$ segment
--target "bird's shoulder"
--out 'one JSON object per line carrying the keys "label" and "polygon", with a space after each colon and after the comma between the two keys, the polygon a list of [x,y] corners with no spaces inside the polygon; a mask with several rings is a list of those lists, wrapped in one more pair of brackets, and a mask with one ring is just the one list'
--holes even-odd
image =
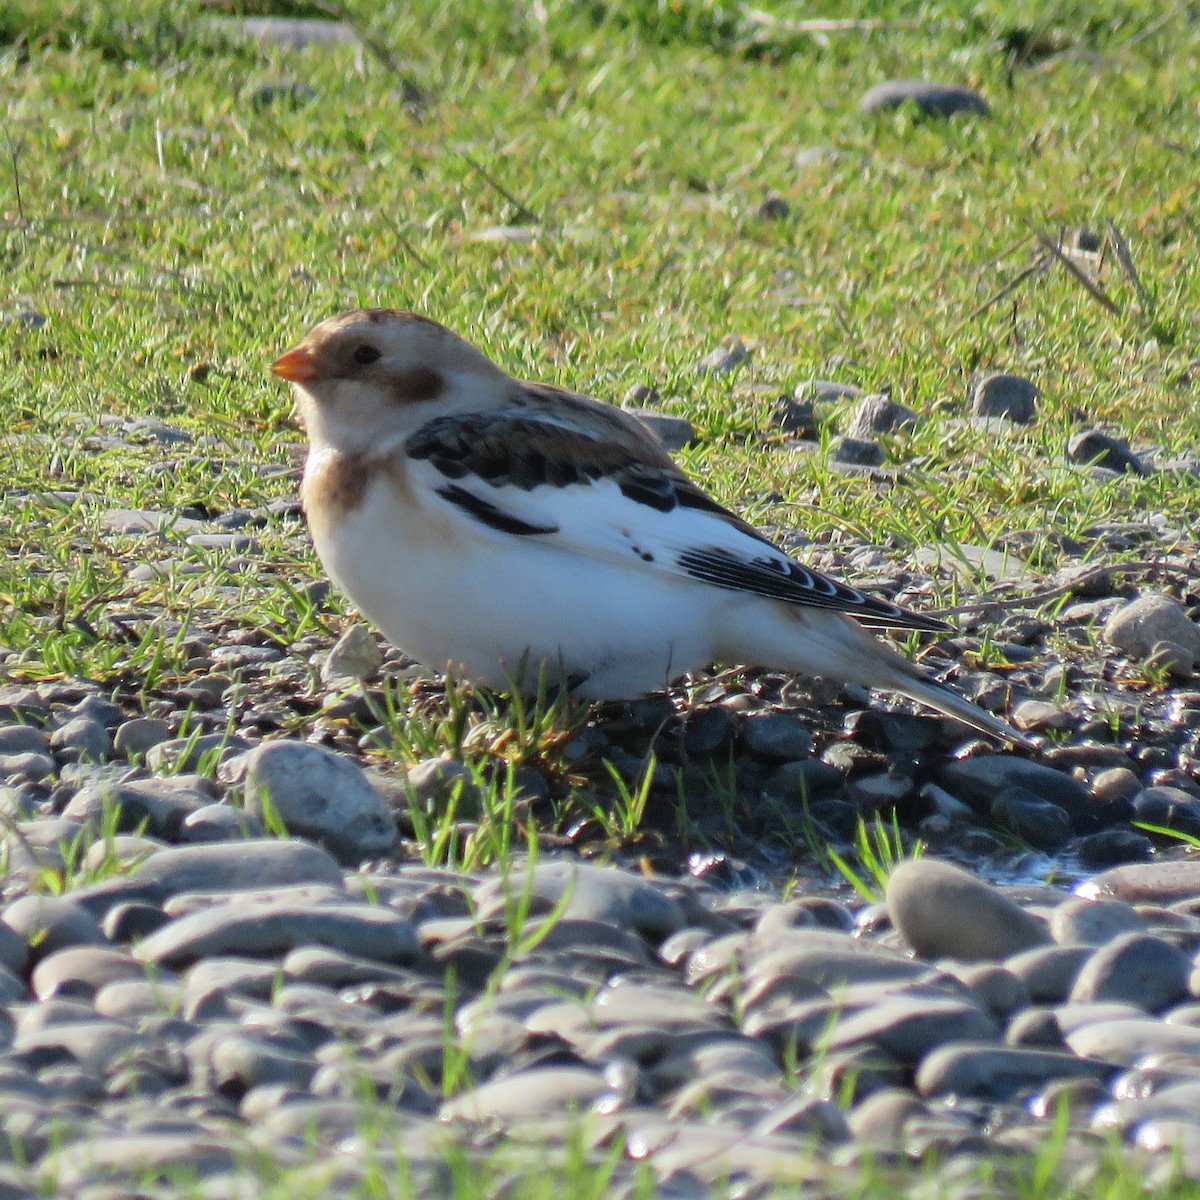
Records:
{"label": "bird's shoulder", "polygon": [[666,513],[678,507],[705,511],[752,534],[754,530],[706,494],[668,455],[650,430],[632,414],[589,397],[544,384],[518,384],[500,407],[448,414],[432,418],[410,436],[404,446],[409,459],[427,462],[440,474],[454,481],[476,479],[494,488],[511,487],[524,491],[582,486],[609,481],[629,500]]}

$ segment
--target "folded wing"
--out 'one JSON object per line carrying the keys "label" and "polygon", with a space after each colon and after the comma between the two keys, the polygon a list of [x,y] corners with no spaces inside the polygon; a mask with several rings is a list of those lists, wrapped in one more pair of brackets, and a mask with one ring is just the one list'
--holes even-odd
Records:
{"label": "folded wing", "polygon": [[707,495],[678,469],[651,440],[644,447],[623,428],[620,437],[604,436],[609,417],[567,426],[522,407],[434,418],[405,443],[413,479],[433,503],[450,504],[492,536],[535,540],[570,554],[586,554],[639,570],[665,571],[701,584],[764,597],[795,605],[841,612],[869,627],[941,631],[951,628],[944,622],[906,610],[841,583],[796,561]]}

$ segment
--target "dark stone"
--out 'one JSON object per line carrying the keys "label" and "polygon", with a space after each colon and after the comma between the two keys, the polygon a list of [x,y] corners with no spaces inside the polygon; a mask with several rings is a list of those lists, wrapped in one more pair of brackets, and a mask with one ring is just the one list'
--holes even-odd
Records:
{"label": "dark stone", "polygon": [[1097,870],[1126,863],[1150,861],[1153,854],[1153,842],[1146,835],[1133,829],[1114,827],[1078,839],[1074,846],[1075,853],[1081,866],[1088,870]]}
{"label": "dark stone", "polygon": [[1125,440],[1096,430],[1088,430],[1073,435],[1068,442],[1067,456],[1072,462],[1097,466],[1120,473],[1129,473],[1141,476],[1151,473],[1138,456],[1133,453]]}
{"label": "dark stone", "polygon": [[1167,786],[1153,786],[1142,789],[1132,800],[1133,816],[1137,822],[1161,827],[1192,836],[1200,836],[1200,802],[1189,793],[1179,788]]}
{"label": "dark stone", "polygon": [[1062,846],[1073,834],[1071,819],[1064,808],[1018,785],[1005,788],[992,803],[992,818],[1003,828],[1008,830],[1036,849],[1054,850]]}
{"label": "dark stone", "polygon": [[867,467],[881,467],[885,460],[884,450],[880,444],[872,439],[845,437],[837,438],[830,450],[830,461],[856,466]]}
{"label": "dark stone", "polygon": [[945,763],[937,773],[937,782],[979,812],[990,814],[993,799],[1006,788],[1019,786],[1067,811],[1076,832],[1094,832],[1101,818],[1098,807],[1086,786],[1072,776],[1035,762],[1008,755],[979,755],[974,757]]}
{"label": "dark stone", "polygon": [[990,116],[990,107],[985,99],[975,90],[962,86],[921,79],[890,80],[872,87],[861,98],[859,109],[864,114],[891,111],[905,104],[914,104],[927,116],[946,117],[961,114]]}

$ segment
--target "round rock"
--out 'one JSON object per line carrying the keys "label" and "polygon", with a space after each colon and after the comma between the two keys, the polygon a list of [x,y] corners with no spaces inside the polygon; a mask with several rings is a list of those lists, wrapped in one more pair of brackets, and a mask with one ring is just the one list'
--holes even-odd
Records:
{"label": "round rock", "polygon": [[1143,660],[1155,657],[1172,674],[1182,678],[1190,676],[1200,655],[1200,629],[1188,616],[1178,599],[1161,593],[1147,593],[1120,608],[1109,618],[1104,628],[1104,638],[1132,659]]}
{"label": "round rock", "polygon": [[323,747],[287,740],[261,744],[245,756],[245,789],[247,810],[269,826],[265,813],[269,804],[288,830],[320,841],[342,860],[351,863],[391,852],[398,838],[395,821],[385,799],[373,788],[356,762]]}
{"label": "round rock", "polygon": [[348,627],[335,643],[321,666],[321,678],[325,685],[358,683],[372,679],[378,673],[383,661],[383,655],[375,639],[364,626],[356,624]]}
{"label": "round rock", "polygon": [[923,858],[902,863],[890,874],[885,897],[892,922],[905,941],[921,956],[929,958],[949,957],[969,961],[998,960],[1049,941],[1047,925],[986,883],[951,864]]}
{"label": "round rock", "polygon": [[1017,424],[1030,424],[1035,418],[1040,392],[1035,384],[1021,376],[1000,372],[985,374],[976,382],[972,392],[971,407],[973,414],[980,417],[1001,417]]}
{"label": "round rock", "polygon": [[26,942],[31,960],[39,961],[60,950],[73,946],[107,944],[97,920],[83,908],[68,899],[47,895],[31,894],[20,898],[5,908],[0,919]]}
{"label": "round rock", "polygon": [[1080,464],[1097,466],[1119,473],[1129,473],[1142,476],[1148,475],[1149,471],[1139,457],[1133,453],[1125,440],[1097,430],[1086,430],[1074,434],[1068,441],[1067,456],[1070,461]]}
{"label": "round rock", "polygon": [[1129,932],[1118,936],[1095,952],[1085,964],[1074,984],[1070,997],[1072,1003],[1088,1003],[1100,1001],[1128,1002],[1155,1014],[1187,996],[1191,962],[1179,948],[1162,939],[1145,933]]}
{"label": "round rock", "polygon": [[1049,926],[1055,941],[1062,945],[1102,946],[1123,933],[1146,933],[1146,922],[1129,904],[1115,900],[1091,900],[1075,897],[1056,906],[1050,916]]}
{"label": "round rock", "polygon": [[919,422],[916,412],[883,393],[863,396],[858,402],[845,430],[846,437],[858,439],[872,439],[881,434],[891,434],[901,431],[912,432]]}

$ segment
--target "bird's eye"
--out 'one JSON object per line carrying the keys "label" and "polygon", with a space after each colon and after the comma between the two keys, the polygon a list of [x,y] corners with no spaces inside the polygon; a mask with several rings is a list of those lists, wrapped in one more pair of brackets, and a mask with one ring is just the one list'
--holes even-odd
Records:
{"label": "bird's eye", "polygon": [[381,353],[373,347],[366,344],[361,344],[355,349],[353,356],[355,363],[365,366],[373,363],[381,358]]}

